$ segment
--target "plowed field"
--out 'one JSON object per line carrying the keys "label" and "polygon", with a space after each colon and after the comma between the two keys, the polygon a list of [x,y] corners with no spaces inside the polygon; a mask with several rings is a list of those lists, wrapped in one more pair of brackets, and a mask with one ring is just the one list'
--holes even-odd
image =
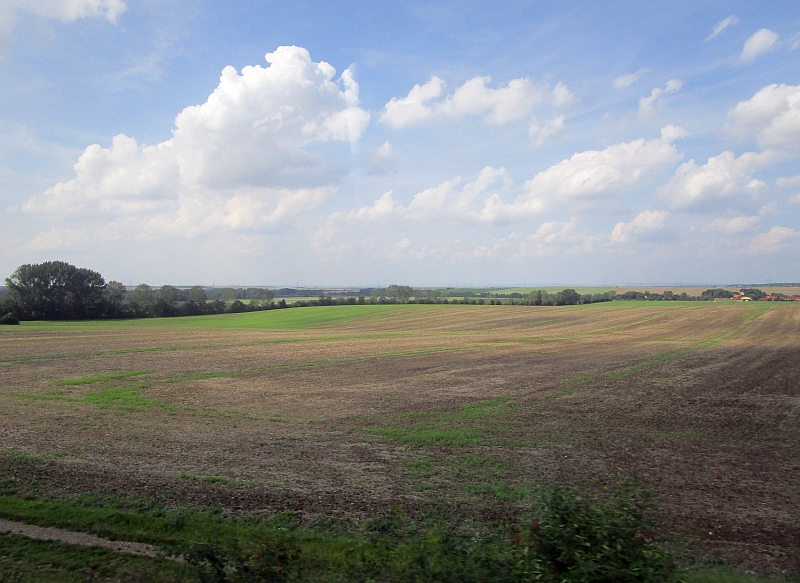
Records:
{"label": "plowed field", "polygon": [[436,505],[482,520],[519,513],[534,485],[553,482],[599,487],[634,471],[658,497],[657,525],[667,540],[705,558],[716,557],[759,570],[792,570],[800,539],[800,306],[777,304],[616,302],[572,307],[475,306],[353,306],[306,308],[238,315],[101,323],[31,323],[0,329],[0,480],[21,492],[58,499],[93,493],[157,499],[171,505],[213,505],[230,514],[295,510],[305,521],[330,516],[353,522],[398,506],[411,516]]}

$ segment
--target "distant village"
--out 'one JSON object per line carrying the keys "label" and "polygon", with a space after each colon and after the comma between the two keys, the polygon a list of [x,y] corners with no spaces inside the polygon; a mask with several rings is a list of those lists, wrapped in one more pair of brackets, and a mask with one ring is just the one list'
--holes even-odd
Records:
{"label": "distant village", "polygon": [[727,300],[742,301],[746,302],[751,301],[800,301],[800,295],[787,295],[780,293],[774,293],[768,294],[758,289],[744,289],[739,292],[731,292],[729,297],[715,297],[714,300]]}
{"label": "distant village", "polygon": [[[772,294],[757,298],[757,301],[800,301],[800,296],[796,295],[790,296],[782,294]],[[734,293],[730,299],[732,300],[745,301],[754,301],[756,298],[740,293]]]}

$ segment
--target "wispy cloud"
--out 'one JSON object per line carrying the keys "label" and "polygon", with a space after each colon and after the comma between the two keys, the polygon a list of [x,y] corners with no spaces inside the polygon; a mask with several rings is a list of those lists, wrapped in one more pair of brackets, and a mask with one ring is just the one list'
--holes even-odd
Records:
{"label": "wispy cloud", "polygon": [[639,110],[642,112],[658,108],[663,102],[665,94],[666,95],[677,93],[682,89],[684,84],[682,80],[678,79],[670,79],[666,84],[664,88],[654,88],[651,92],[650,96],[640,98],[639,103]]}
{"label": "wispy cloud", "polygon": [[766,28],[762,28],[747,39],[744,45],[740,58],[740,62],[750,62],[772,49],[779,38],[778,34]]}
{"label": "wispy cloud", "polygon": [[18,19],[19,14],[26,13],[45,18],[59,20],[66,23],[85,18],[103,18],[116,25],[120,15],[128,9],[123,0],[16,0],[0,0],[0,50],[6,48],[11,42],[14,27]]}
{"label": "wispy cloud", "polygon": [[650,70],[647,68],[640,68],[639,70],[633,73],[619,76],[614,79],[612,84],[614,88],[619,89],[627,88],[638,81],[641,77]]}
{"label": "wispy cloud", "polygon": [[709,35],[705,40],[708,41],[716,37],[727,28],[731,26],[735,26],[739,21],[739,17],[732,15],[727,17],[715,25],[712,31]]}

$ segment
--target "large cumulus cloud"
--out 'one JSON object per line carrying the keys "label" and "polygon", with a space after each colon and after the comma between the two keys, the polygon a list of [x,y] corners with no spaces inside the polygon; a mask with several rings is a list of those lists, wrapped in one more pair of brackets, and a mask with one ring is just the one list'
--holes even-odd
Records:
{"label": "large cumulus cloud", "polygon": [[281,47],[265,56],[269,67],[247,66],[239,73],[231,66],[224,68],[218,85],[204,104],[187,107],[176,117],[173,138],[153,146],[140,145],[134,138],[118,134],[108,149],[91,144],[75,164],[76,177],[52,187],[26,201],[23,212],[61,216],[116,213],[149,215],[148,229],[179,231],[190,234],[217,227],[248,228],[273,225],[320,203],[335,189],[336,182],[347,170],[303,149],[311,143],[332,141],[347,142],[358,140],[369,122],[369,113],[358,107],[358,86],[348,69],[336,81],[334,68],[326,62],[313,62],[307,50],[299,47]]}
{"label": "large cumulus cloud", "polygon": [[795,153],[800,152],[800,85],[772,84],[761,89],[751,99],[738,103],[728,114],[727,130],[740,138],[755,137],[760,146],[789,149]]}

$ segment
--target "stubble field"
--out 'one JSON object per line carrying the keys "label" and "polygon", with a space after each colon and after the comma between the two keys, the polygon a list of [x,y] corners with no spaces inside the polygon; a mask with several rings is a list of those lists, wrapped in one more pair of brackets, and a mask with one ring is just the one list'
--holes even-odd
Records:
{"label": "stubble field", "polygon": [[329,519],[348,525],[398,508],[411,517],[437,507],[480,522],[522,513],[536,484],[553,483],[599,488],[633,472],[657,495],[656,527],[668,544],[702,560],[720,558],[745,568],[774,573],[794,571],[800,531],[800,306],[779,304],[617,302],[585,306],[555,307],[432,305],[323,307],[204,317],[93,323],[26,323],[0,332],[0,484],[0,517],[29,520],[15,505],[18,499],[65,501],[107,496],[152,500],[170,507],[213,507],[229,517],[294,510],[295,519],[310,524]]}

